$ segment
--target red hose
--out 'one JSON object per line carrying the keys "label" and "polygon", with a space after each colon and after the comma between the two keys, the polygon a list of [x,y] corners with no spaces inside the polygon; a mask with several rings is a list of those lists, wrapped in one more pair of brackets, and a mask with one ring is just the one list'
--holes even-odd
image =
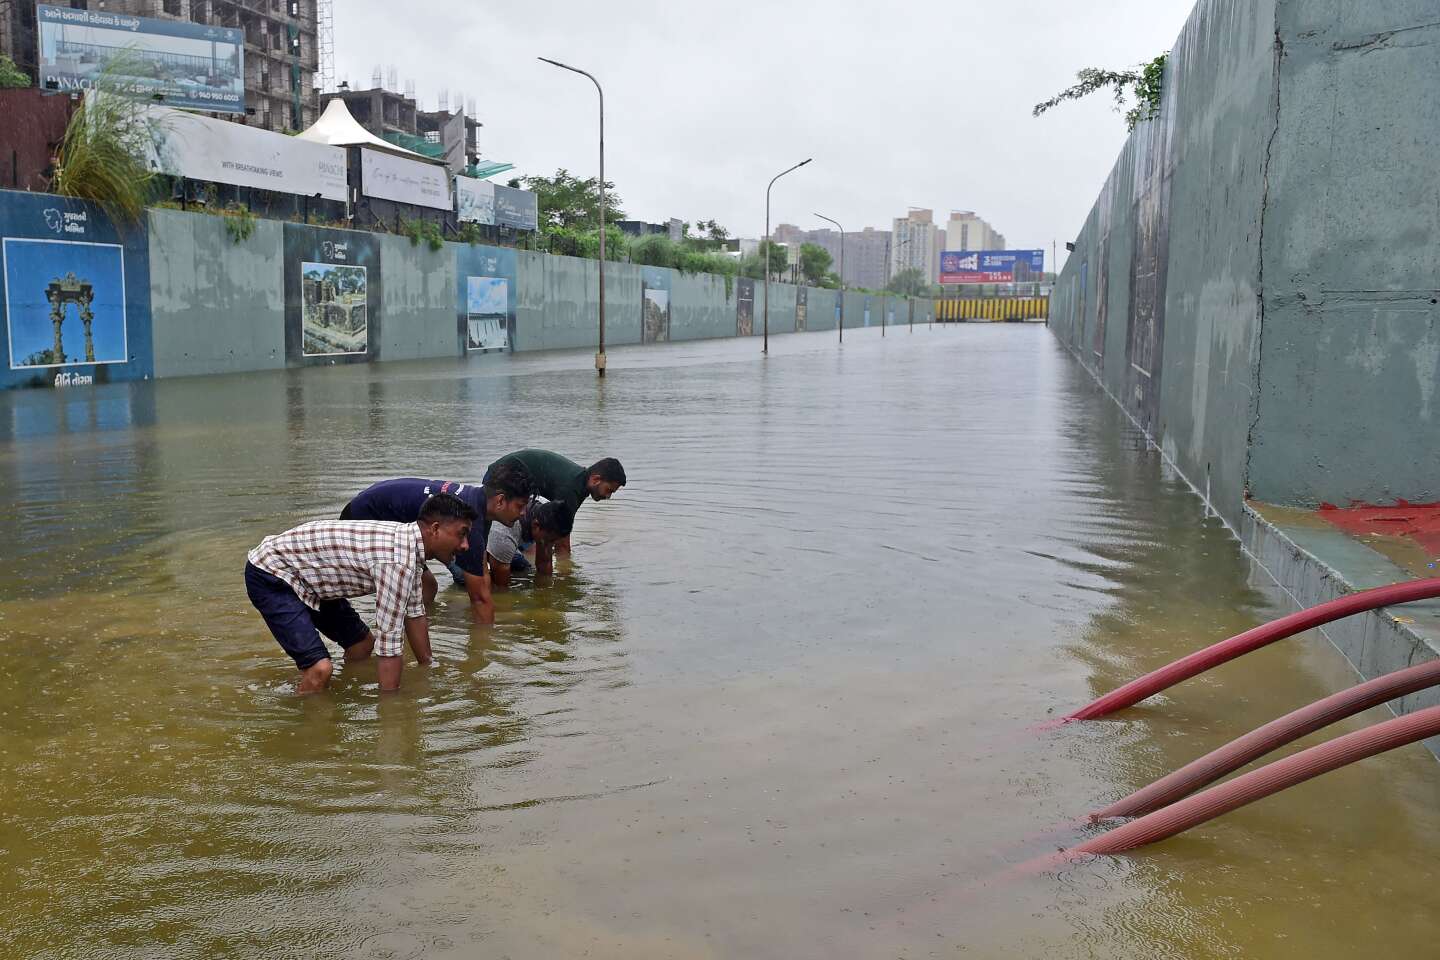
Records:
{"label": "red hose", "polygon": [[1433,706],[1356,731],[1310,748],[1193,795],[1080,844],[1065,853],[1066,860],[1078,854],[1114,854],[1168,838],[1253,801],[1348,764],[1440,733],[1440,706]]}
{"label": "red hose", "polygon": [[1361,711],[1416,691],[1440,684],[1440,658],[1373,679],[1319,700],[1262,726],[1201,757],[1147,786],[1090,815],[1092,820],[1143,815],[1163,807],[1217,780],[1251,761],[1301,737]]}
{"label": "red hose", "polygon": [[1093,719],[1132,705],[1175,684],[1272,642],[1352,614],[1390,605],[1440,596],[1440,576],[1390,585],[1354,593],[1278,619],[1202,649],[1128,683],[1067,716],[1067,720]]}

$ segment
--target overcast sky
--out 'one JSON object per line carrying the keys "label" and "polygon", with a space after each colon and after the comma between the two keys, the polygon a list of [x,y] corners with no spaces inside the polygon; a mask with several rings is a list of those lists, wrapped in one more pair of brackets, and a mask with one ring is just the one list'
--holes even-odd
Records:
{"label": "overcast sky", "polygon": [[716,218],[738,236],[763,234],[765,186],[771,176],[807,156],[814,162],[779,181],[772,192],[772,222],[823,228],[811,211],[823,212],[851,229],[886,228],[910,206],[932,207],[942,223],[951,209],[973,209],[1005,235],[1012,248],[1048,248],[1077,232],[1125,139],[1124,124],[1103,94],[1032,119],[1030,106],[1071,83],[1076,69],[1089,65],[1122,68],[1171,48],[1194,0],[1030,0],[1024,3],[819,0],[701,3],[690,0],[528,0],[522,3],[467,0],[335,0],[337,78],[368,88],[376,64],[396,68],[400,88],[413,79],[422,108],[433,109],[441,89],[476,100],[483,156],[514,163],[521,174],[552,174],[559,166],[586,177],[597,173],[596,95],[588,80],[536,61],[545,55],[592,71],[606,88],[606,170],[632,219]]}

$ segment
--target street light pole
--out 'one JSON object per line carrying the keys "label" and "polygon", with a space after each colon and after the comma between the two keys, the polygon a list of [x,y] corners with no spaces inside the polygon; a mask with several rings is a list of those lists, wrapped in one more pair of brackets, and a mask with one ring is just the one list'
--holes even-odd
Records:
{"label": "street light pole", "polygon": [[771,250],[770,227],[770,193],[774,183],[781,177],[809,163],[814,158],[808,158],[774,176],[767,186],[766,197],[766,219],[764,249],[762,258],[765,279],[764,294],[764,325],[762,353],[768,354],[768,294],[770,279],[770,262]]}
{"label": "street light pole", "polygon": [[814,212],[816,217],[836,226],[840,234],[840,285],[839,289],[840,303],[839,320],[838,324],[839,330],[839,342],[843,343],[844,297],[844,229],[839,222]]}
{"label": "street light pole", "polygon": [[[914,238],[907,238],[894,246],[894,259],[898,265],[900,254],[900,250],[911,242]],[[886,319],[887,321],[886,311],[882,310],[881,314],[882,324],[882,338],[886,333]]]}
{"label": "street light pole", "polygon": [[603,90],[597,79],[587,71],[544,57],[537,57],[542,61],[555,66],[587,77],[595,84],[599,98],[599,293],[598,300],[599,310],[598,351],[594,361],[598,377],[604,378],[606,367],[605,336],[605,271],[606,249],[605,199],[604,144],[604,111]]}

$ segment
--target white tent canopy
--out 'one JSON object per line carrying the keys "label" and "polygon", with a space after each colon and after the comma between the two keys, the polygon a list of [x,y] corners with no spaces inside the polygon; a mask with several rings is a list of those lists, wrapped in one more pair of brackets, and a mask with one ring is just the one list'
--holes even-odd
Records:
{"label": "white tent canopy", "polygon": [[445,161],[399,147],[367,131],[351,115],[343,100],[337,97],[329,102],[321,116],[307,129],[296,135],[297,139],[335,146],[360,146],[412,160],[443,166]]}

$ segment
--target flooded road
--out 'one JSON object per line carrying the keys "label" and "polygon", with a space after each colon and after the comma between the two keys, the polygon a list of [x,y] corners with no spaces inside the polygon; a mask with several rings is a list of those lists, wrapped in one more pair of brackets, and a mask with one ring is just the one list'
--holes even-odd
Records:
{"label": "flooded road", "polygon": [[[784,957],[1342,957],[1433,952],[1440,908],[1430,868],[1440,854],[1440,768],[1418,745],[1344,769],[1137,853],[1004,880],[1004,869],[1091,834],[1061,825],[1273,717],[1354,681],[1342,658],[1313,633],[1259,651],[1111,720],[1019,734],[1144,671],[1280,613],[1236,544],[1042,327],[973,326],[848,332],[775,337],[763,362],[754,339],[614,350],[608,379],[596,380],[586,354],[357,366],[0,395],[0,955],[33,958]],[[401,474],[476,480],[494,457],[525,445],[552,448],[580,461],[619,456],[631,482],[614,500],[580,510],[574,560],[551,587],[501,595],[496,626],[474,627],[459,592],[444,591],[431,623],[437,666],[407,669],[401,693],[380,698],[373,664],[340,670],[328,695],[293,697],[294,670],[245,599],[244,553],[266,534],[337,512],[367,482]]]}

